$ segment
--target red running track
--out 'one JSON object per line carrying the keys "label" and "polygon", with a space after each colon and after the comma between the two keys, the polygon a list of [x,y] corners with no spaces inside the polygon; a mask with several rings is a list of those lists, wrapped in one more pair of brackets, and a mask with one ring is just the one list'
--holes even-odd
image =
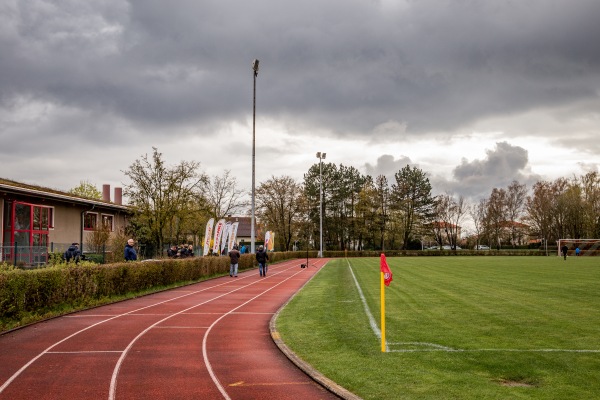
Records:
{"label": "red running track", "polygon": [[242,272],[237,278],[228,276],[64,316],[0,335],[0,399],[120,399],[333,399],[338,397],[317,383],[292,363],[276,346],[269,330],[269,322],[278,309],[321,269],[326,260],[311,260],[311,268],[300,268],[301,260],[294,260],[269,266],[267,277],[260,277],[257,270]]}

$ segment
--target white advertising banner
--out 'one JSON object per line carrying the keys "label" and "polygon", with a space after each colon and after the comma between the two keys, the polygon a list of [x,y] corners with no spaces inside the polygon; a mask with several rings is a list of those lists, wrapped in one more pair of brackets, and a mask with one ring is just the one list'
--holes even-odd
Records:
{"label": "white advertising banner", "polygon": [[225,228],[226,224],[225,219],[220,219],[217,223],[214,230],[214,235],[213,254],[220,255],[220,245],[222,238],[223,232]]}
{"label": "white advertising banner", "polygon": [[208,255],[210,247],[210,243],[211,241],[214,223],[214,218],[211,218],[207,223],[205,233],[204,241],[203,254],[204,256]]}
{"label": "white advertising banner", "polygon": [[228,248],[229,250],[233,249],[233,248],[236,243],[237,235],[237,231],[239,223],[240,222],[234,222],[231,226],[231,231],[229,237],[229,241]]}
{"label": "white advertising banner", "polygon": [[231,232],[231,222],[227,222],[225,227],[223,231],[223,234],[221,242],[221,250],[225,249],[226,246],[228,242],[228,238]]}

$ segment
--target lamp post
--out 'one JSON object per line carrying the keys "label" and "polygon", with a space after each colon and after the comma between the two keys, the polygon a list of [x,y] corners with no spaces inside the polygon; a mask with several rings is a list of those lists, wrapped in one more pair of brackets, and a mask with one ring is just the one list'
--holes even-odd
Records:
{"label": "lamp post", "polygon": [[253,126],[252,149],[252,184],[251,207],[251,254],[255,254],[255,125],[256,103],[256,79],[258,74],[259,66],[259,59],[254,59],[252,66],[254,79],[253,84]]}
{"label": "lamp post", "polygon": [[319,193],[320,197],[320,240],[319,257],[323,258],[323,202],[322,179],[322,160],[326,158],[326,153],[317,152],[316,156],[319,158],[319,163],[320,185]]}

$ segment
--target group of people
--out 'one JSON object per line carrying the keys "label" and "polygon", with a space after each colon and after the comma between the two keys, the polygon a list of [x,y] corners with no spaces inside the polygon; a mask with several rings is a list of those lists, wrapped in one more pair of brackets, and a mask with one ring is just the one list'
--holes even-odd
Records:
{"label": "group of people", "polygon": [[[267,252],[261,244],[258,249],[255,256],[259,266],[259,273],[261,277],[266,276],[267,270],[267,262],[269,258]],[[237,277],[238,271],[239,260],[241,256],[241,252],[239,250],[237,245],[234,245],[232,250],[229,251],[230,263],[230,277]]]}
{"label": "group of people", "polygon": [[[167,253],[170,258],[182,258],[194,256],[193,246],[183,244],[179,246],[174,245],[169,249]],[[259,275],[262,277],[266,276],[268,268],[267,263],[269,257],[265,248],[261,244],[258,248],[255,256],[259,266]],[[237,277],[238,273],[239,261],[241,253],[235,244],[228,254],[230,258],[230,277]],[[133,261],[137,260],[137,254],[134,245],[134,239],[129,239],[125,247],[124,254],[125,261]],[[65,259],[69,260],[75,257],[79,258],[80,254],[77,243],[73,243],[65,253]]]}
{"label": "group of people", "polygon": [[[561,247],[561,252],[563,256],[565,261],[566,261],[569,248],[566,244]],[[575,250],[575,256],[579,256],[581,251],[578,245]]]}
{"label": "group of people", "polygon": [[182,258],[193,257],[194,255],[194,250],[193,245],[189,245],[183,244],[179,246],[175,245],[172,245],[167,252],[168,257],[171,258]]}

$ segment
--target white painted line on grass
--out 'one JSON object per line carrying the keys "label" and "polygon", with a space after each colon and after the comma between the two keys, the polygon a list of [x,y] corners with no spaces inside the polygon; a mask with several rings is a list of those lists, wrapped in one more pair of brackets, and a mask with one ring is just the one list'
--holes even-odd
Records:
{"label": "white painted line on grass", "polygon": [[421,346],[422,348],[393,349],[389,352],[409,353],[412,352],[520,352],[524,353],[541,352],[539,353],[548,352],[582,353],[600,353],[600,350],[592,349],[521,349],[499,348],[466,349],[457,349],[433,343],[421,342],[397,342],[393,343],[387,343],[392,346]]}
{"label": "white painted line on grass", "polygon": [[[354,273],[351,265],[348,259],[346,259],[351,273],[358,291],[365,310],[365,312],[369,320],[372,329],[378,339],[381,340],[381,331],[367,304],[366,299],[358,282]],[[389,351],[388,344],[386,340],[386,352]]]}

